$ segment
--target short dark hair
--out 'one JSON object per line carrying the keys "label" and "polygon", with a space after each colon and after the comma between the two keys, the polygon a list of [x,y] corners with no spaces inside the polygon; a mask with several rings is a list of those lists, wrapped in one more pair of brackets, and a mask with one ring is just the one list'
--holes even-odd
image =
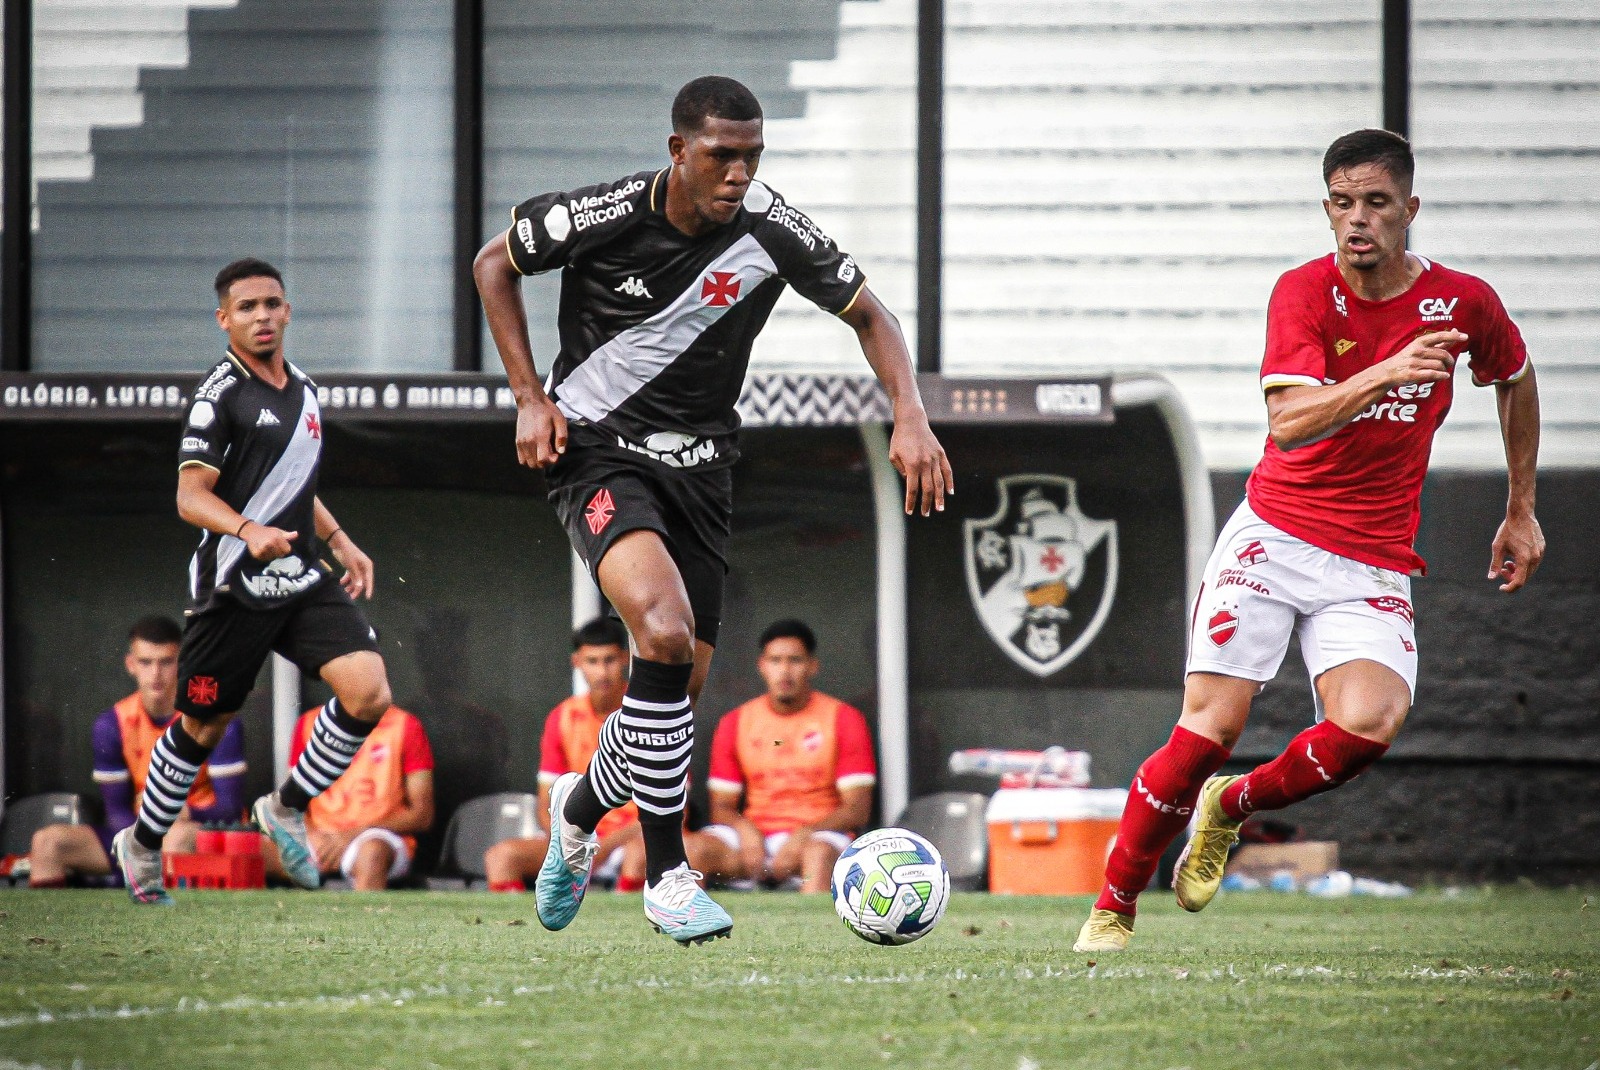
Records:
{"label": "short dark hair", "polygon": [[628,646],[628,637],[626,629],[620,621],[608,616],[601,616],[589,621],[574,631],[572,635],[572,644],[575,651],[585,646],[620,646],[625,652]]}
{"label": "short dark hair", "polygon": [[1403,136],[1390,131],[1378,129],[1362,129],[1341,136],[1330,145],[1323,158],[1323,174],[1326,185],[1336,171],[1368,164],[1378,164],[1409,189],[1414,175],[1414,158],[1410,144]]}
{"label": "short dark hair", "polygon": [[226,301],[229,288],[233,283],[247,278],[266,277],[276,280],[282,287],[284,279],[278,269],[266,261],[251,257],[246,257],[231,262],[219,271],[214,281],[214,285],[219,305]]}
{"label": "short dark hair", "polygon": [[674,100],[671,111],[673,131],[686,136],[697,132],[708,118],[715,118],[736,121],[763,119],[761,106],[752,92],[740,82],[724,76],[708,75],[691,80],[680,89]]}
{"label": "short dark hair", "polygon": [[170,617],[158,615],[151,615],[140,618],[132,625],[128,634],[128,643],[138,640],[161,645],[175,645],[181,642],[182,630],[179,624]]}
{"label": "short dark hair", "polygon": [[764,652],[766,647],[773,641],[783,638],[791,638],[798,639],[804,647],[808,655],[814,655],[817,647],[817,639],[813,630],[804,622],[798,619],[787,618],[771,623],[760,635],[758,649]]}

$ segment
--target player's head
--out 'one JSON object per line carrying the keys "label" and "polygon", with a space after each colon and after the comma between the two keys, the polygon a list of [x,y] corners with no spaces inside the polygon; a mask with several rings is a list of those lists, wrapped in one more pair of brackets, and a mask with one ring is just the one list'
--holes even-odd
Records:
{"label": "player's head", "polygon": [[129,643],[124,662],[126,670],[133,678],[147,711],[159,713],[170,711],[175,703],[179,648],[182,634],[180,626],[170,618],[152,615],[138,619],[127,633]]}
{"label": "player's head", "polygon": [[1414,160],[1409,143],[1402,136],[1385,130],[1363,129],[1336,138],[1325,154],[1322,168],[1329,195],[1323,203],[1336,238],[1338,258],[1343,266],[1358,271],[1371,270],[1405,256],[1406,232],[1420,205],[1412,193]]}
{"label": "player's head", "polygon": [[690,81],[676,94],[671,113],[673,132],[668,139],[673,165],[672,179],[690,199],[697,214],[716,226],[729,222],[737,212],[758,166],[763,147],[763,115],[759,102],[747,87],[733,79],[721,76],[704,76]]}
{"label": "player's head", "polygon": [[216,314],[219,327],[228,334],[230,347],[236,352],[264,360],[271,358],[282,346],[284,331],[291,316],[281,273],[271,264],[257,258],[243,258],[226,265],[213,280],[218,302]]}
{"label": "player's head", "polygon": [[571,664],[583,677],[590,691],[608,694],[620,694],[627,681],[628,655],[628,638],[626,630],[620,622],[612,618],[603,616],[588,622],[576,630],[572,637],[573,651]]}
{"label": "player's head", "polygon": [[769,697],[781,703],[792,704],[807,700],[821,664],[816,656],[817,640],[814,632],[805,622],[795,619],[783,619],[770,624],[759,637],[758,669],[767,687]]}

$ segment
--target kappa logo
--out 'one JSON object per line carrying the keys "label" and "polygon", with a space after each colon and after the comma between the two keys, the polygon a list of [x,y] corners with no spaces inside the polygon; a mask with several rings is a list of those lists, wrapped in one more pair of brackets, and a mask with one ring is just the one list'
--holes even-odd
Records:
{"label": "kappa logo", "polygon": [[643,281],[636,277],[630,276],[625,281],[614,288],[614,292],[619,292],[634,297],[653,298]]}
{"label": "kappa logo", "polygon": [[1337,286],[1332,287],[1332,294],[1335,306],[1339,314],[1348,317],[1347,305],[1345,296],[1341,294]]}
{"label": "kappa logo", "polygon": [[278,426],[282,423],[271,410],[266,408],[262,408],[259,413],[255,426],[259,427],[268,426]]}
{"label": "kappa logo", "polygon": [[608,489],[602,488],[592,497],[585,510],[585,520],[592,534],[598,536],[610,523],[615,513],[614,500]]}
{"label": "kappa logo", "polygon": [[190,702],[196,705],[210,706],[217,702],[219,687],[215,678],[210,676],[193,676],[187,686],[187,695]]}
{"label": "kappa logo", "polygon": [[1268,553],[1260,540],[1254,540],[1236,550],[1236,558],[1241,566],[1247,568],[1268,560]]}
{"label": "kappa logo", "polygon": [[990,517],[963,522],[964,565],[973,606],[988,635],[1014,663],[1039,677],[1049,676],[1069,664],[1094,640],[1109,614],[1115,595],[1118,572],[1117,523],[1088,516],[1077,505],[1075,480],[1064,476],[1034,474],[1003,477],[997,481],[998,507]]}
{"label": "kappa logo", "polygon": [[703,278],[700,296],[703,303],[709,307],[728,307],[740,299],[741,281],[736,273],[713,271]]}
{"label": "kappa logo", "polygon": [[1232,612],[1226,609],[1220,609],[1209,618],[1207,625],[1207,631],[1208,637],[1213,644],[1219,647],[1225,646],[1236,635],[1239,622],[1238,617]]}
{"label": "kappa logo", "polygon": [[1453,319],[1453,310],[1460,298],[1424,298],[1419,303],[1418,310],[1423,322],[1433,322],[1448,321]]}
{"label": "kappa logo", "polygon": [[1342,356],[1357,345],[1356,341],[1341,338],[1337,340],[1335,347],[1337,356]]}

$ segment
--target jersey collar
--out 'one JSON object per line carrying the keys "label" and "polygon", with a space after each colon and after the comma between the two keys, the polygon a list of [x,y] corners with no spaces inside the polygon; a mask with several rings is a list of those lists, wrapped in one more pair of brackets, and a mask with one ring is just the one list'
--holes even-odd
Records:
{"label": "jersey collar", "polygon": [[648,201],[649,209],[652,213],[664,215],[667,183],[667,178],[670,168],[663,168],[656,173],[651,182]]}

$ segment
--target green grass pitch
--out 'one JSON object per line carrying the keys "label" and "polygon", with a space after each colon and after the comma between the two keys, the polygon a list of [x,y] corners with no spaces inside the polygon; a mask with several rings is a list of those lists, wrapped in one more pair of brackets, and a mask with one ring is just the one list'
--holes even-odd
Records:
{"label": "green grass pitch", "polygon": [[647,929],[637,897],[595,893],[569,931],[552,935],[538,927],[530,897],[479,894],[188,893],[173,910],[134,907],[121,893],[0,891],[0,1070],[27,1068],[295,1068],[723,1068],[939,1067],[1014,1070],[1169,1068],[1511,1067],[1583,1070],[1600,1063],[1600,904],[1584,893],[1499,889],[1389,901],[1226,894],[1201,917],[1184,916],[1166,896],[1150,894],[1133,952],[1091,963],[1069,949],[1087,901],[958,895],[938,930],[907,948],[875,948],[845,931],[824,896],[723,894],[737,922],[733,939],[682,949]]}

